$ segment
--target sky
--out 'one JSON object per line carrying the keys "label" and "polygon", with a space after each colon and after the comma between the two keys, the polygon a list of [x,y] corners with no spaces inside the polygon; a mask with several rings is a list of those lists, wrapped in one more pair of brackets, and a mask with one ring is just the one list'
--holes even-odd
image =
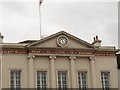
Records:
{"label": "sky", "polygon": [[[92,43],[93,39],[97,34],[100,40],[102,40],[102,45],[107,46],[114,46],[118,47],[118,0],[44,0],[40,8],[39,5],[39,0],[0,0],[0,31],[4,37],[4,42],[10,42],[15,43],[20,42],[26,40],[39,40],[40,38],[40,23],[41,21],[41,31],[42,36],[48,36],[52,34],[56,33],[60,31],[65,31],[81,39],[90,43]],[[41,16],[41,20],[40,21],[40,16]]]}

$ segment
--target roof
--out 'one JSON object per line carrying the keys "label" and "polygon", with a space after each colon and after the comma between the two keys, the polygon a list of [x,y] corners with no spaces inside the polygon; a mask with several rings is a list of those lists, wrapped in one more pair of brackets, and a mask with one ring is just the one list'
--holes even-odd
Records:
{"label": "roof", "polygon": [[18,43],[31,43],[39,41],[37,40],[27,40],[23,41]]}

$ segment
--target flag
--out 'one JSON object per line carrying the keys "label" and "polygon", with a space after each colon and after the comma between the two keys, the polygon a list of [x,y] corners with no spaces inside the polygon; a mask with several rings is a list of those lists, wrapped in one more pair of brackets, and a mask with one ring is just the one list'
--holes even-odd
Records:
{"label": "flag", "polygon": [[39,7],[43,1],[44,0],[39,0]]}

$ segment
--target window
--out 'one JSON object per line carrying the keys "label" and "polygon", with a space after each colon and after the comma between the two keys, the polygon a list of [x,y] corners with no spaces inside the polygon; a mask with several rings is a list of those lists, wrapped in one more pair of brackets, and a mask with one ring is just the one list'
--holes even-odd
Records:
{"label": "window", "polygon": [[46,89],[47,87],[47,71],[37,71],[37,88],[40,89]]}
{"label": "window", "polygon": [[109,90],[110,86],[110,72],[101,72],[101,74],[102,86],[103,90]]}
{"label": "window", "polygon": [[58,86],[59,90],[63,90],[67,89],[67,71],[58,71]]}
{"label": "window", "polygon": [[87,72],[85,71],[78,71],[78,81],[79,89],[82,90],[86,90],[87,86]]}
{"label": "window", "polygon": [[20,88],[21,80],[20,82],[21,75],[21,71],[19,70],[12,70],[10,73],[10,87],[13,88]]}

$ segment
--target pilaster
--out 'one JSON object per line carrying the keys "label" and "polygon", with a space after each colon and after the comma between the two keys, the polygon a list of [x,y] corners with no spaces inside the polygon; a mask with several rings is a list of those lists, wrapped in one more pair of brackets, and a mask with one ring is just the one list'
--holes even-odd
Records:
{"label": "pilaster", "polygon": [[89,58],[90,60],[91,72],[91,81],[92,87],[90,88],[97,88],[96,75],[96,69],[95,62],[96,58],[93,56]]}
{"label": "pilaster", "polygon": [[50,83],[51,87],[50,85],[51,88],[56,88],[56,82],[55,78],[56,80],[55,73],[55,62],[56,56],[52,55],[53,56],[49,56],[50,62]]}
{"label": "pilaster", "polygon": [[28,67],[29,73],[29,78],[28,76],[29,80],[28,79],[29,82],[29,88],[34,88],[34,66],[33,61],[35,57],[36,56],[29,55],[28,57],[29,63]]}
{"label": "pilaster", "polygon": [[75,67],[75,63],[76,57],[75,56],[71,56],[69,57],[70,61],[70,67],[71,79],[71,88],[77,88],[76,85],[76,80]]}

